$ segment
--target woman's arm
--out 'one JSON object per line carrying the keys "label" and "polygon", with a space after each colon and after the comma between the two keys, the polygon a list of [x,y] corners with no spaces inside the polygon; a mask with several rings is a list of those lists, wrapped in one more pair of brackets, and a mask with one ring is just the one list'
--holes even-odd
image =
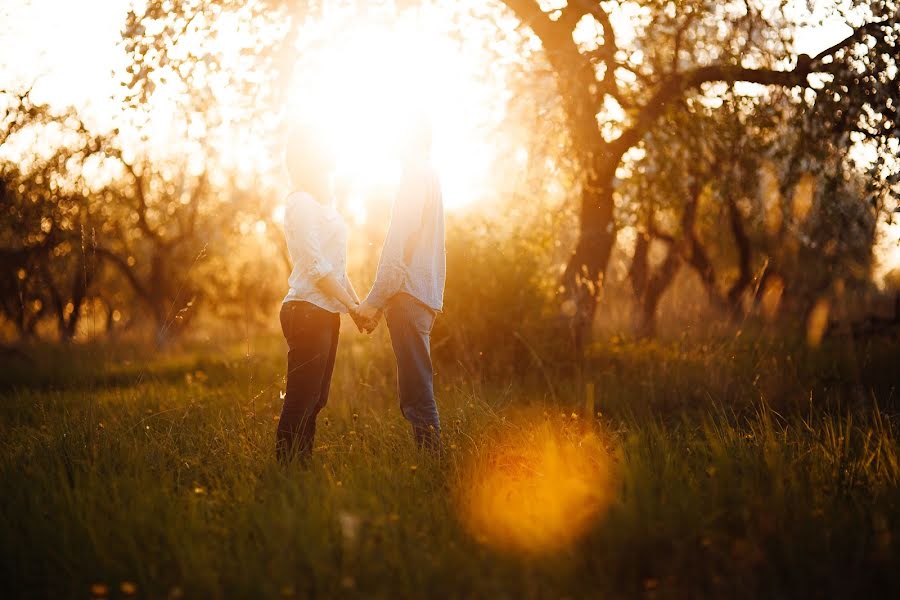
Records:
{"label": "woman's arm", "polygon": [[328,295],[336,299],[344,305],[349,311],[354,312],[359,304],[358,300],[349,294],[347,290],[339,283],[333,273],[328,273],[317,281],[317,285],[321,289]]}
{"label": "woman's arm", "polygon": [[326,295],[337,300],[351,311],[355,310],[359,303],[357,298],[349,293],[338,281],[333,272],[333,267],[323,255],[317,231],[307,224],[315,222],[314,213],[314,198],[303,196],[289,201],[285,217],[285,231],[290,252],[293,259],[302,261],[305,273]]}

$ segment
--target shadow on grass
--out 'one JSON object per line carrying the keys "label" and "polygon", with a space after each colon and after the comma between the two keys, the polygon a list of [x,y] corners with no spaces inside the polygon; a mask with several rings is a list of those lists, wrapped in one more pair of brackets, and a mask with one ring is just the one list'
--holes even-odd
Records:
{"label": "shadow on grass", "polygon": [[254,356],[243,356],[233,348],[219,350],[209,347],[183,347],[159,351],[136,345],[89,344],[69,346],[55,345],[34,345],[8,355],[0,374],[0,393],[24,389],[45,391],[54,390],[75,390],[129,387],[148,382],[167,383],[171,384],[201,382],[212,387],[227,384],[246,376],[246,372],[270,361],[271,357],[268,353]]}

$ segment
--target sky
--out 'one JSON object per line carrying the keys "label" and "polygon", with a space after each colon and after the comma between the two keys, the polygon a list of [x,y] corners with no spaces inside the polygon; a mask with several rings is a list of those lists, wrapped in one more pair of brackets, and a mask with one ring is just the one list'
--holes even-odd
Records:
{"label": "sky", "polygon": [[22,85],[35,84],[36,99],[52,103],[70,104],[78,108],[102,110],[115,86],[110,74],[116,63],[116,45],[120,38],[119,31],[127,13],[128,2],[121,0],[85,0],[71,1],[49,0],[0,0],[0,89],[15,89]]}

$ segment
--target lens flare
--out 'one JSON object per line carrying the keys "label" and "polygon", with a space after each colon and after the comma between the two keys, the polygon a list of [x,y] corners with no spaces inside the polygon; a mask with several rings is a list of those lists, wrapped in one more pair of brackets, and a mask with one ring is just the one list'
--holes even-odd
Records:
{"label": "lens flare", "polygon": [[472,456],[460,481],[458,503],[461,519],[468,532],[479,541],[499,550],[532,554],[549,553],[566,547],[585,533],[607,508],[613,496],[614,482],[611,457],[597,434],[578,430],[571,422],[567,425],[556,425],[544,419],[540,424],[509,428],[490,442],[486,449]]}

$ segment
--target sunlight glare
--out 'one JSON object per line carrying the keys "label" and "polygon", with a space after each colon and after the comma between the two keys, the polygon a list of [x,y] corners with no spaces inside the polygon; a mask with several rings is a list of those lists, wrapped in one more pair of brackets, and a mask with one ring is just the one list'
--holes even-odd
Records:
{"label": "sunlight glare", "polygon": [[[485,68],[472,53],[464,52],[448,34],[427,29],[416,17],[404,17],[388,23],[358,22],[329,37],[327,44],[317,47],[298,61],[289,101],[289,113],[293,120],[313,120],[332,141],[338,161],[338,176],[352,187],[351,193],[362,194],[376,187],[396,184],[400,170],[398,142],[409,120],[417,114],[423,114],[431,120],[434,131],[433,160],[442,179],[446,207],[451,209],[471,202],[478,197],[479,182],[484,178],[492,159],[492,150],[479,126],[490,114],[490,90],[479,74]],[[353,199],[354,217],[357,222],[365,222],[365,205]]]}
{"label": "sunlight glare", "polygon": [[509,431],[491,444],[486,451],[474,457],[466,469],[459,496],[459,506],[463,523],[471,535],[481,542],[501,550],[534,554],[542,554],[562,549],[584,534],[609,504],[613,495],[612,460],[596,433],[574,432],[546,421]]}

